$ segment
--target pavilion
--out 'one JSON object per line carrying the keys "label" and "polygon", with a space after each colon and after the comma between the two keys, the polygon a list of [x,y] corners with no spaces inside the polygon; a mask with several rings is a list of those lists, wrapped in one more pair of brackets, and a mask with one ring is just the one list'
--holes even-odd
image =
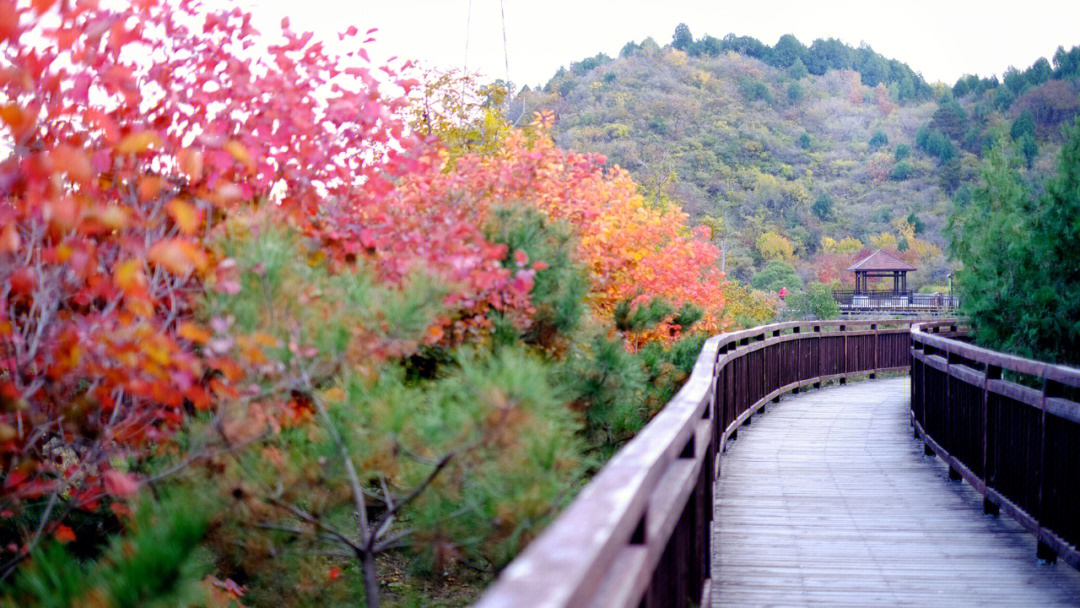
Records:
{"label": "pavilion", "polygon": [[907,272],[917,270],[914,266],[882,250],[878,249],[868,256],[852,265],[846,270],[855,272],[855,294],[882,293],[882,290],[870,290],[869,285],[869,279],[893,277],[893,286],[891,293],[895,295],[907,295]]}

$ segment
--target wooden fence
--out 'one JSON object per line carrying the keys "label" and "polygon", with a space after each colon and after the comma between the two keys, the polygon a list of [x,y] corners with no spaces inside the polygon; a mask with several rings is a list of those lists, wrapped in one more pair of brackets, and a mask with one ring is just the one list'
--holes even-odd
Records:
{"label": "wooden fence", "polygon": [[559,517],[509,565],[477,604],[483,608],[539,607],[707,606],[710,592],[710,532],[713,509],[713,481],[718,473],[726,441],[761,407],[787,393],[835,379],[842,383],[849,377],[910,368],[910,321],[810,322],[776,324],[712,337],[706,342],[685,385],[665,408],[603,467]]}
{"label": "wooden fence", "polygon": [[1073,566],[1080,568],[1080,445],[1080,370],[998,353],[953,339],[958,332],[954,321],[918,324],[912,328],[912,383],[911,414],[916,436],[925,440],[927,454],[938,454],[948,465],[951,479],[965,479],[984,496],[984,511],[995,514],[1003,509],[1038,538],[1038,557],[1052,561],[1059,556]]}
{"label": "wooden fence", "polygon": [[934,309],[947,309],[951,311],[959,306],[959,298],[948,294],[921,294],[909,291],[903,292],[896,292],[889,290],[863,291],[859,292],[848,290],[833,290],[833,297],[842,310],[863,311],[875,311],[880,309],[895,310],[909,310],[914,312],[927,311]]}

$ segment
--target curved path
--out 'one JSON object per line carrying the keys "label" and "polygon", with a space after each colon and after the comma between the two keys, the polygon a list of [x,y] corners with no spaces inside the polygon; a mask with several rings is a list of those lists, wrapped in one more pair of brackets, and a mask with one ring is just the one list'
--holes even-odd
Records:
{"label": "curved path", "polygon": [[729,443],[717,481],[712,564],[712,606],[875,606],[898,605],[935,606],[1039,606],[1080,605],[1080,573],[1063,563],[1038,563],[1034,538],[1007,516],[994,517],[983,515],[981,497],[964,483],[949,481],[945,465],[923,453],[921,442],[913,439],[908,420],[909,378],[860,382],[787,397],[738,431],[738,440]]}

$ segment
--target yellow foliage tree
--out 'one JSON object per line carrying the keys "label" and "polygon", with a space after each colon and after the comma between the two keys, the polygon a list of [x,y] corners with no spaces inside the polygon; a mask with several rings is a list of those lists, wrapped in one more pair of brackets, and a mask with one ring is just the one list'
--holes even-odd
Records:
{"label": "yellow foliage tree", "polygon": [[823,250],[827,253],[846,255],[857,253],[864,247],[863,243],[854,237],[845,237],[839,241],[827,236],[822,238],[821,242]]}
{"label": "yellow foliage tree", "polygon": [[790,241],[782,235],[774,231],[766,231],[756,240],[756,246],[759,252],[765,260],[779,260],[787,262],[791,261],[794,257],[794,248]]}
{"label": "yellow foliage tree", "polygon": [[898,240],[896,236],[888,232],[883,232],[879,234],[871,236],[870,239],[871,243],[874,248],[881,249],[896,250],[898,246]]}
{"label": "yellow foliage tree", "polygon": [[513,127],[505,119],[503,111],[509,98],[509,90],[502,84],[480,85],[476,74],[455,70],[419,69],[414,76],[421,84],[410,91],[409,103],[404,112],[409,125],[414,131],[425,136],[434,136],[440,140],[451,160],[468,153],[490,155],[500,150],[502,141]]}
{"label": "yellow foliage tree", "polygon": [[687,55],[685,52],[675,49],[669,49],[663,56],[664,63],[676,67],[681,67],[687,65]]}
{"label": "yellow foliage tree", "polygon": [[725,303],[722,314],[725,326],[736,329],[762,325],[773,321],[776,314],[776,300],[774,296],[757,290],[753,290],[746,285],[732,281],[725,284]]}
{"label": "yellow foliage tree", "polygon": [[904,218],[899,218],[892,223],[897,229],[898,233],[907,243],[908,247],[915,255],[918,260],[926,260],[937,256],[941,254],[941,249],[932,243],[923,239],[919,239],[916,235],[914,226]]}

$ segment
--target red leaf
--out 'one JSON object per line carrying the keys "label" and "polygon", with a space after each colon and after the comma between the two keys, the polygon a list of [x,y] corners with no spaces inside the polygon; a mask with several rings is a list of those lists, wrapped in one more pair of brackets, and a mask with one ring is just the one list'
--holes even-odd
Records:
{"label": "red leaf", "polygon": [[14,39],[20,30],[18,24],[20,14],[16,9],[16,2],[13,0],[0,0],[0,40]]}
{"label": "red leaf", "polygon": [[124,138],[116,147],[116,152],[120,154],[136,154],[144,152],[153,148],[160,148],[162,144],[161,138],[154,131],[140,131]]}
{"label": "red leaf", "polygon": [[208,262],[207,255],[198,247],[185,239],[170,239],[156,242],[150,249],[147,256],[150,261],[162,266],[177,276],[185,276],[196,270],[201,271],[206,269]]}
{"label": "red leaf", "polygon": [[37,285],[37,276],[33,268],[25,267],[13,272],[9,279],[9,284],[13,293],[27,295],[31,294]]}
{"label": "red leaf", "polygon": [[16,470],[10,474],[5,481],[4,487],[8,489],[15,488],[24,482],[29,477],[26,473],[20,470]]}
{"label": "red leaf", "polygon": [[114,496],[122,498],[127,498],[135,494],[138,489],[138,483],[133,475],[109,469],[102,476],[103,482],[106,492]]}
{"label": "red leaf", "polygon": [[17,253],[19,249],[21,240],[16,227],[14,223],[8,223],[0,233],[0,252],[13,253]]}
{"label": "red leaf", "polygon": [[54,531],[54,535],[57,541],[64,544],[72,542],[76,540],[76,536],[73,530],[68,526],[63,524],[59,524]]}
{"label": "red leaf", "polygon": [[166,207],[169,214],[184,235],[194,235],[202,224],[203,212],[187,202],[180,199],[173,199],[167,203]]}

